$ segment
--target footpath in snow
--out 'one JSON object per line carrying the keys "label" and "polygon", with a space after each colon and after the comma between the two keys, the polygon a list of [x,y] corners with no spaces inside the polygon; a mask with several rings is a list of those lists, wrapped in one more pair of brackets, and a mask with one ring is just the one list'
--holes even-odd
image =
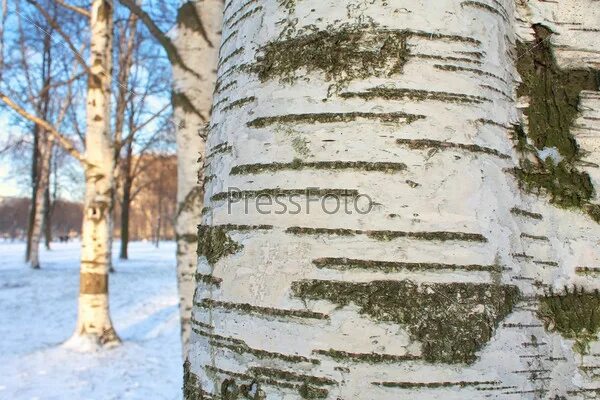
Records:
{"label": "footpath in snow", "polygon": [[[53,251],[41,251],[42,270],[33,271],[23,263],[24,243],[0,243],[0,399],[13,400],[84,400],[136,399],[143,400],[180,400],[182,379],[175,264],[175,244],[170,242],[162,243],[158,249],[149,243],[132,243],[129,251],[130,261],[115,260],[116,273],[110,275],[110,308],[115,329],[124,343],[119,347],[94,353],[83,353],[69,349],[62,345],[72,334],[75,326],[79,275],[78,271],[79,243],[53,244]],[[118,242],[113,253],[117,254]]]}

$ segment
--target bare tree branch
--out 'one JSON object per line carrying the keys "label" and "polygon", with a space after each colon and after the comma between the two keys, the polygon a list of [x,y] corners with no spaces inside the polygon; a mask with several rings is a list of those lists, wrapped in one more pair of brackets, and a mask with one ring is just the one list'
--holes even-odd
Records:
{"label": "bare tree branch", "polygon": [[[34,6],[40,12],[47,22],[54,30],[60,34],[66,44],[69,48],[74,54],[76,59],[88,74],[91,72],[89,67],[86,62],[77,50],[70,38],[61,28],[55,19],[50,16],[48,12],[35,0],[25,0]],[[46,35],[50,35],[50,33],[46,32],[42,29],[36,24],[30,20],[37,28],[43,30]]]}
{"label": "bare tree branch", "polygon": [[77,150],[71,140],[56,130],[49,122],[31,114],[15,103],[0,91],[0,99],[8,106],[21,116],[30,121],[45,129],[67,152],[79,161],[85,166],[90,167],[92,166],[85,158],[79,150]]}
{"label": "bare tree branch", "polygon": [[65,8],[77,13],[87,18],[91,18],[91,13],[83,8],[68,4],[61,0],[54,0],[54,2],[60,5]]}

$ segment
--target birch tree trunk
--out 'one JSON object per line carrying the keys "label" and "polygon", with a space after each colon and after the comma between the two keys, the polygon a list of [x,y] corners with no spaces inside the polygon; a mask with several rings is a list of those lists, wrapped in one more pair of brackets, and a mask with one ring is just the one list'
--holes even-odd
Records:
{"label": "birch tree trunk", "polygon": [[39,150],[37,181],[35,185],[36,193],[32,200],[36,203],[31,205],[34,211],[31,232],[31,243],[29,263],[31,268],[36,269],[40,268],[39,248],[42,235],[42,228],[47,205],[46,201],[45,194],[49,186],[49,175],[52,152],[53,145],[53,141],[51,137],[42,131],[38,140]]}
{"label": "birch tree trunk", "polygon": [[49,183],[52,170],[52,154],[50,154],[50,158],[47,172],[48,176],[47,178],[48,184],[46,190],[44,194],[44,213],[43,217],[44,233],[44,237],[45,247],[47,250],[51,250],[52,234],[52,212],[54,204],[52,200],[51,200]]}
{"label": "birch tree trunk", "polygon": [[90,50],[91,56],[87,103],[86,161],[90,164],[85,170],[86,193],[85,194],[82,236],[80,290],[77,328],[75,334],[75,339],[82,339],[92,345],[112,345],[118,343],[119,339],[114,331],[109,313],[108,290],[108,276],[111,259],[112,209],[114,190],[114,149],[110,131],[110,107],[112,63],[113,3],[108,0],[93,0],[91,7],[91,41]]}
{"label": "birch tree trunk", "polygon": [[120,259],[124,260],[128,260],[129,229],[131,200],[131,193],[133,182],[133,178],[131,174],[132,165],[131,167],[133,147],[128,142],[125,156],[123,162],[124,164],[122,172],[122,185],[121,214],[121,234]]}
{"label": "birch tree trunk", "polygon": [[177,125],[178,185],[177,193],[178,209],[175,226],[177,238],[177,271],[180,300],[181,330],[183,350],[186,354],[190,329],[189,325],[195,281],[194,277],[197,263],[197,227],[203,205],[203,181],[202,168],[204,164],[205,127],[209,119],[215,81],[223,4],[223,0],[208,0],[201,2],[187,2],[179,9],[177,33],[174,43],[182,60],[194,73],[185,70],[179,66],[174,66],[173,75],[174,80],[173,101],[175,119]]}
{"label": "birch tree trunk", "polygon": [[[32,194],[28,230],[26,253],[26,260],[33,269],[40,269],[39,250],[39,244],[41,240],[42,230],[47,209],[46,199],[46,195],[49,185],[50,164],[52,156],[52,141],[47,136],[49,135],[42,128],[36,125],[34,129],[34,136],[32,164],[32,180],[33,192]],[[38,108],[42,118],[47,119],[50,105],[50,94],[52,58],[50,37],[48,35],[44,40],[41,77],[42,77],[42,85],[40,98]]]}
{"label": "birch tree trunk", "polygon": [[27,239],[26,244],[25,261],[30,264],[31,257],[33,232],[36,212],[35,208],[38,202],[36,196],[38,191],[37,188],[39,164],[40,130],[39,126],[35,125],[33,129],[33,138],[31,163],[31,180],[32,184],[31,193],[31,200],[28,218]]}
{"label": "birch tree trunk", "polygon": [[[574,134],[597,144],[597,70],[599,36],[593,24],[600,10],[596,1],[550,3],[543,1],[404,1],[230,0],[225,7],[220,61],[207,147],[206,207],[199,230],[199,260],[189,353],[185,363],[185,399],[453,399],[518,398],[529,399],[598,398],[600,362],[598,274],[600,233],[593,178],[582,169],[595,167],[580,152]],[[579,97],[585,100],[587,109],[578,111]],[[575,26],[581,39],[566,34]],[[561,65],[561,53],[572,61]]]}

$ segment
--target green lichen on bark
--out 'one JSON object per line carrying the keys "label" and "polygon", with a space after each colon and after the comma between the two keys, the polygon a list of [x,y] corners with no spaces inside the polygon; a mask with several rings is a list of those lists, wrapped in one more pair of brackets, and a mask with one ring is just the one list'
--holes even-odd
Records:
{"label": "green lichen on bark", "polygon": [[593,198],[594,192],[594,187],[588,174],[577,170],[575,166],[565,160],[555,163],[550,157],[545,160],[537,160],[537,162],[532,162],[528,159],[520,161],[520,167],[515,169],[515,175],[518,180],[521,187],[532,193],[548,196],[551,203],[563,208],[579,208],[585,211],[598,222],[597,216],[593,214],[594,206],[588,202]]}
{"label": "green lichen on bark", "polygon": [[543,321],[547,330],[551,331],[555,331],[565,338],[574,340],[574,351],[581,354],[585,354],[589,352],[589,344],[593,341],[598,340],[598,334],[600,331],[600,294],[598,290],[591,292],[576,288],[570,291],[566,287],[564,293],[558,294],[551,293],[541,298],[538,313],[539,318]]}
{"label": "green lichen on bark", "polygon": [[292,283],[292,295],[305,300],[326,300],[343,307],[352,303],[360,308],[360,313],[378,321],[397,323],[407,329],[412,339],[420,342],[422,346],[422,359],[434,363],[473,363],[476,359],[476,353],[491,339],[496,327],[512,310],[519,297],[519,291],[515,286],[488,284],[462,283],[453,283],[417,284],[410,281],[375,281],[364,283],[358,283],[338,281],[305,280]]}
{"label": "green lichen on bark", "polygon": [[223,226],[212,226],[200,225],[198,228],[198,247],[197,252],[198,256],[205,256],[207,260],[210,264],[214,264],[220,259],[225,256],[235,254],[243,248],[243,245],[236,242],[228,235],[229,229]]}
{"label": "green lichen on bark", "polygon": [[536,40],[531,44],[520,43],[516,46],[520,57],[517,62],[517,68],[523,82],[518,89],[518,96],[528,95],[531,103],[525,112],[529,120],[529,129],[528,136],[538,149],[546,147],[556,147],[562,156],[571,160],[578,157],[578,147],[574,138],[570,133],[570,128],[578,112],[579,95],[582,90],[597,90],[600,83],[598,72],[593,70],[561,70],[558,66],[554,57],[549,37],[553,32],[541,25],[534,25]]}
{"label": "green lichen on bark", "polygon": [[409,53],[406,43],[409,31],[368,30],[358,26],[334,30],[325,30],[269,43],[261,49],[262,55],[257,58],[253,70],[263,82],[268,80],[277,78],[285,82],[292,82],[302,76],[300,70],[306,73],[321,72],[327,81],[345,82],[355,79],[362,79],[375,76],[380,77],[388,77],[402,72],[403,67],[407,60]]}
{"label": "green lichen on bark", "polygon": [[[528,119],[528,132],[518,125],[515,130],[517,149],[523,154],[520,165],[514,173],[522,187],[533,193],[547,195],[552,203],[560,207],[582,209],[596,221],[600,223],[600,214],[597,207],[589,203],[594,195],[594,188],[588,174],[577,170],[576,164],[580,159],[581,153],[570,129],[578,113],[579,96],[582,90],[597,90],[600,83],[600,72],[592,70],[578,69],[563,70],[557,65],[549,38],[552,33],[549,29],[541,25],[534,25],[535,39],[533,43],[517,43],[518,55],[517,68],[523,82],[518,89],[518,96],[529,96],[529,107],[524,111]],[[537,156],[537,151],[545,148],[556,148],[563,159],[556,163],[549,157],[544,161]]]}

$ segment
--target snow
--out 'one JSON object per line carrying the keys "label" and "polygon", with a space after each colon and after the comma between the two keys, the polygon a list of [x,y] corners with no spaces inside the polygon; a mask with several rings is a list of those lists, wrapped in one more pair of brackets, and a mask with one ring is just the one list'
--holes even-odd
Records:
{"label": "snow", "polygon": [[[158,249],[149,243],[131,243],[129,261],[114,260],[117,272],[110,276],[110,308],[115,329],[123,341],[122,346],[92,353],[84,353],[69,348],[63,344],[69,339],[75,328],[78,286],[79,243],[53,244],[53,251],[41,251],[42,269],[35,271],[28,268],[23,261],[24,243],[0,243],[0,399],[23,400],[107,400],[111,399],[176,400],[181,399],[182,365],[180,346],[175,264],[175,244],[170,242],[161,243]],[[114,254],[118,254],[116,242]]]}

